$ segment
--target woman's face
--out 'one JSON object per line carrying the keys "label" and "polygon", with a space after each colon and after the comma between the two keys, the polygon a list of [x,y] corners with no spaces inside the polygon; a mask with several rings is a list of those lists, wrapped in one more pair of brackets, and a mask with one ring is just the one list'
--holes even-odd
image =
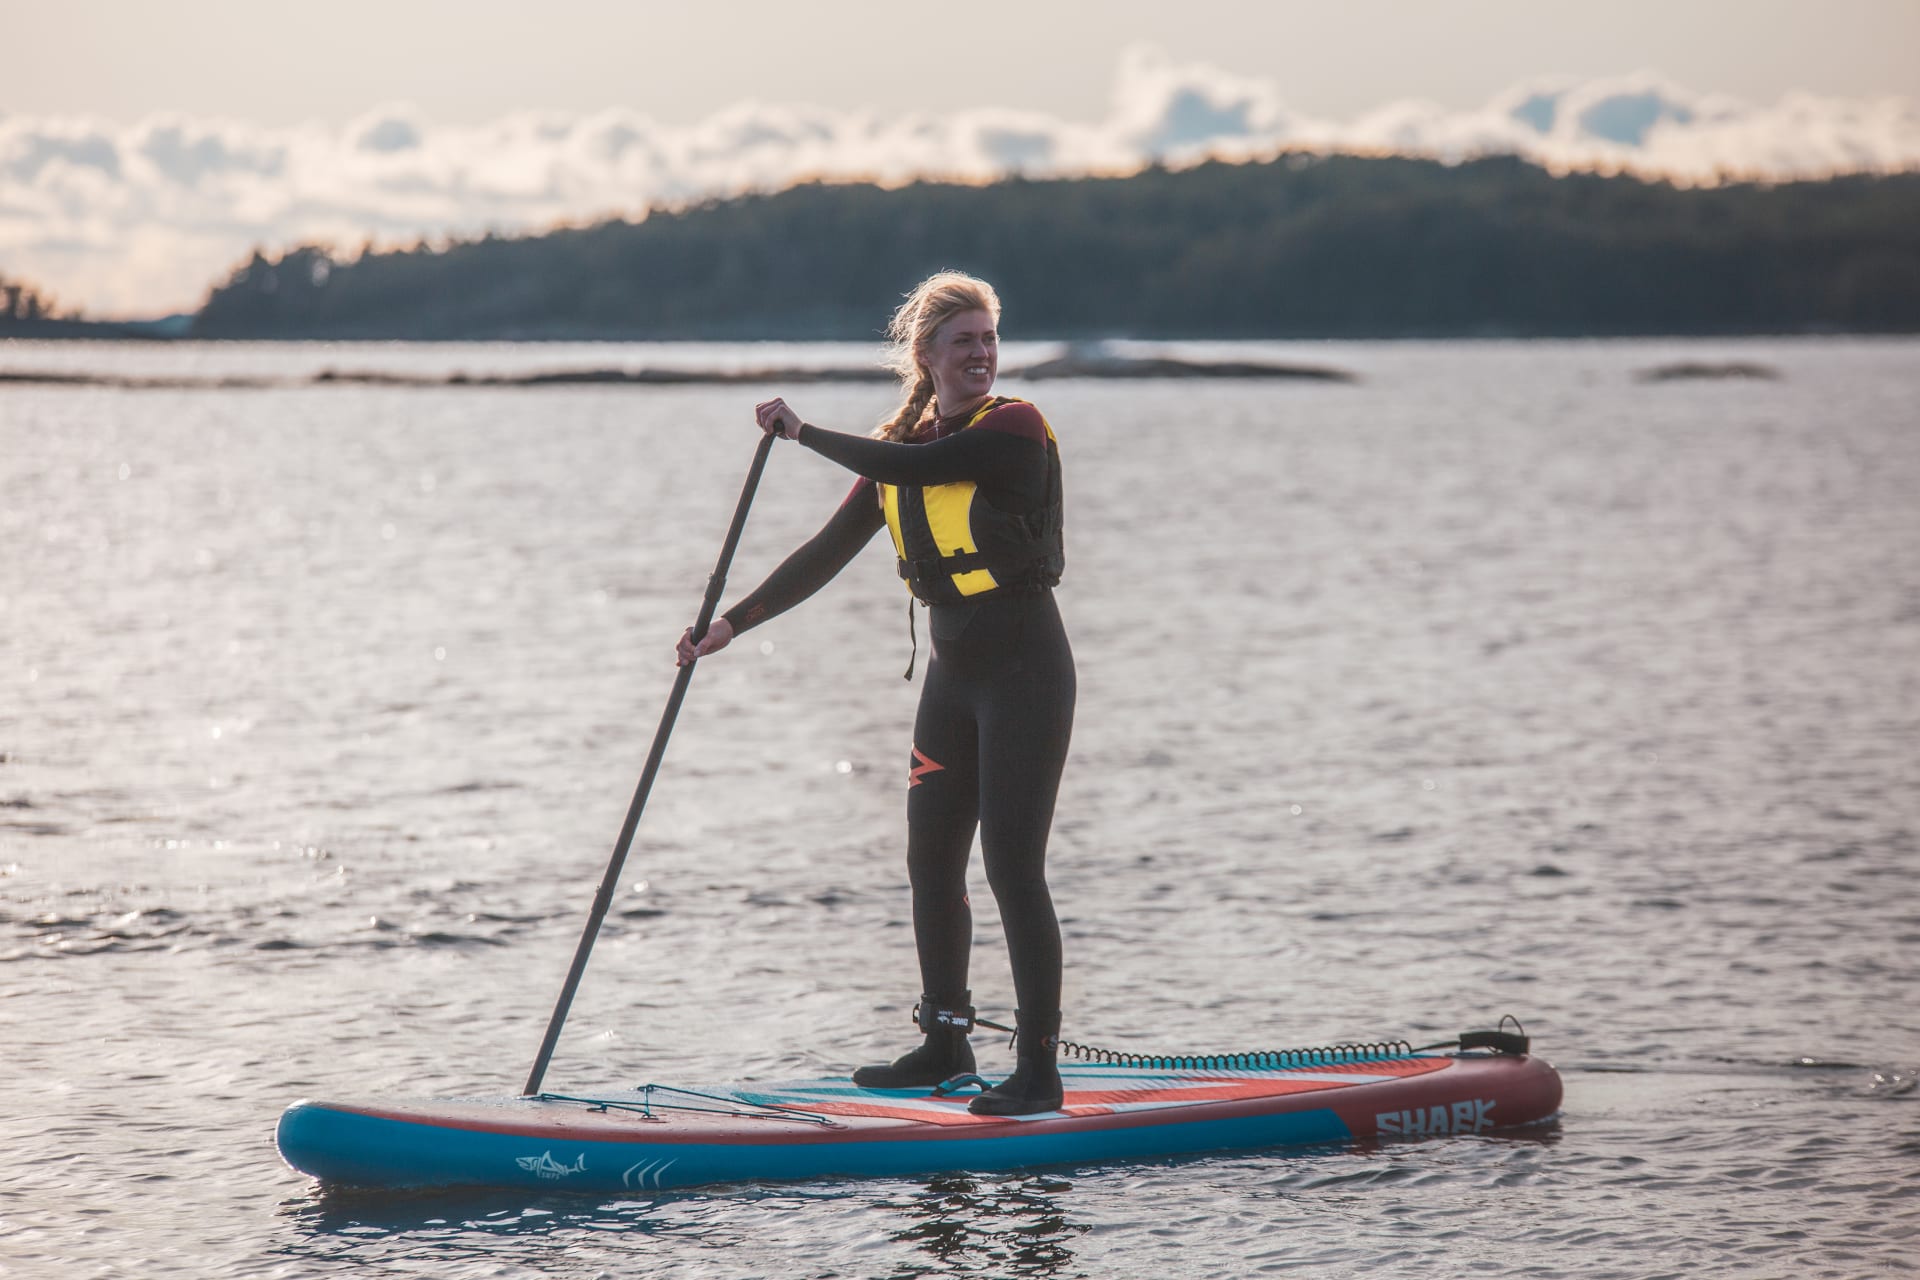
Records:
{"label": "woman's face", "polygon": [[947,412],[990,394],[997,373],[998,337],[991,314],[984,309],[956,313],[940,326],[930,344],[921,351],[921,360],[930,373],[941,409]]}

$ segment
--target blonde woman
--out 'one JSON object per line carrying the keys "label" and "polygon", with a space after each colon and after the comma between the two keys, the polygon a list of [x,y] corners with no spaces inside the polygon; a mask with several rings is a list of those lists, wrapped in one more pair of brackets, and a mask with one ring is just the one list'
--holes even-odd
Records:
{"label": "blonde woman", "polygon": [[904,404],[873,437],[837,433],[809,424],[778,397],[756,406],[760,428],[799,443],[861,477],[825,527],[713,624],[697,648],[688,632],[679,643],[680,662],[720,650],[737,635],[804,601],[839,572],[883,526],[890,530],[901,574],[914,597],[928,605],[932,649],[915,724],[908,784],[908,863],[922,996],[915,1016],[924,1042],[891,1063],[859,1068],[852,1078],[866,1088],[924,1088],[976,1070],[967,1034],[974,1022],[968,979],[971,926],[965,872],[977,826],[987,875],[1005,926],[1018,1009],[1016,1071],[969,1103],[979,1115],[1017,1115],[1057,1109],[1063,1099],[1057,1061],[1061,984],[1060,932],[1045,876],[1046,844],[1071,729],[1076,687],[1072,654],[1052,592],[1063,570],[1061,467],[1050,425],[1031,403],[995,395],[1000,301],[984,280],[945,271],[918,285],[892,318],[892,355],[905,392]]}

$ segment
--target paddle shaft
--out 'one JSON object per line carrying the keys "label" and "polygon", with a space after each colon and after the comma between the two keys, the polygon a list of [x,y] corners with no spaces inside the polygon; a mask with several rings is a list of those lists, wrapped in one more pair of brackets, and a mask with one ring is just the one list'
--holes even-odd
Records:
{"label": "paddle shaft", "polygon": [[[613,900],[625,861],[696,664],[692,661],[680,667],[637,787],[564,984],[522,1095],[537,1094],[583,975],[600,928]],[[692,635],[696,644],[706,635],[725,585],[726,575],[746,521],[747,514],[776,435],[764,434],[755,454],[722,549],[708,585]]]}

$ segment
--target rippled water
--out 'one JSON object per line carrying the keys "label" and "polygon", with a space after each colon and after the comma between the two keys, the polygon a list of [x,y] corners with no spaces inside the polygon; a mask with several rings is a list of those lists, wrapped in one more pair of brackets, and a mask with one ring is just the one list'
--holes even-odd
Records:
{"label": "rippled water", "polygon": [[[1544,1132],[989,1176],[749,1187],[612,1202],[528,1195],[324,1196],[276,1159],[272,1123],[295,1097],[516,1090],[530,1061],[671,681],[670,641],[692,616],[752,449],[751,388],[0,390],[0,1274],[11,1276],[653,1276],[1796,1275],[1906,1275],[1920,1254],[1919,1006],[1920,343],[1799,343],[1276,346],[1268,353],[1354,369],[1357,385],[1055,382],[1032,388],[1064,439],[1070,572],[1061,597],[1080,664],[1080,711],[1051,859],[1068,942],[1069,1035],[1133,1049],[1228,1049],[1451,1033],[1514,1012],[1567,1079],[1564,1119]],[[901,790],[912,707],[900,590],[878,544],[820,599],[701,666],[611,918],[548,1079],[556,1087],[827,1073],[898,1048],[915,993],[903,871]],[[12,344],[3,367],[537,367],[555,349],[34,347]],[[783,446],[766,475],[734,576],[743,589],[826,515],[845,480],[819,458]],[[978,884],[976,994],[986,1011],[1012,1004],[990,895]],[[861,425],[885,407],[881,387],[809,387],[793,396],[815,421]],[[1674,359],[1761,361],[1778,380],[1643,384],[1636,373]]]}

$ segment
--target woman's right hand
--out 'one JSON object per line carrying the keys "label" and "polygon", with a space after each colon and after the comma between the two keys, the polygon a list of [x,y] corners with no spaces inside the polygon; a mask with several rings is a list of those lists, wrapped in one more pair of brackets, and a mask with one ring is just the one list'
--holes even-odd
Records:
{"label": "woman's right hand", "polygon": [[777,434],[789,439],[797,439],[800,428],[803,424],[801,418],[782,398],[776,398],[756,404],[755,414],[758,425],[768,434]]}
{"label": "woman's right hand", "polygon": [[697,659],[726,647],[734,637],[734,631],[723,615],[712,621],[705,636],[695,645],[691,626],[685,631],[676,646],[677,666],[685,666]]}

